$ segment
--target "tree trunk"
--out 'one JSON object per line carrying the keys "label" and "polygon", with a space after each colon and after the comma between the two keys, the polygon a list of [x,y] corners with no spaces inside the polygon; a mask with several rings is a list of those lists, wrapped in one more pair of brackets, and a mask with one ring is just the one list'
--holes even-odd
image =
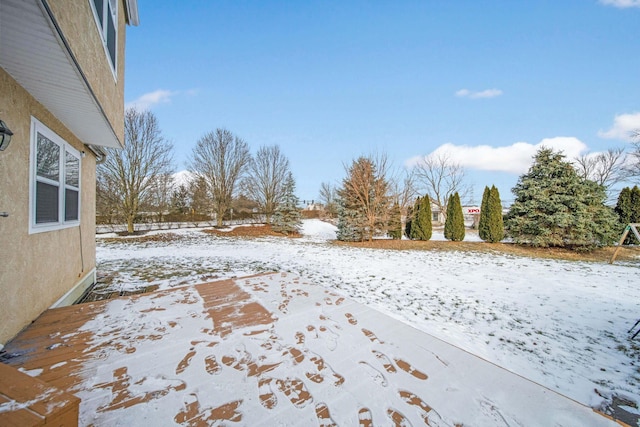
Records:
{"label": "tree trunk", "polygon": [[127,217],[127,230],[128,234],[133,234],[134,232],[134,221],[135,217],[130,215],[128,216]]}

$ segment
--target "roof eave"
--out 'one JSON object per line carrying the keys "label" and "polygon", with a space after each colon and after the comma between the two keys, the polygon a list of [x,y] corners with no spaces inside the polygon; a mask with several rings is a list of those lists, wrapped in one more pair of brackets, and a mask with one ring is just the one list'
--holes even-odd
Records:
{"label": "roof eave", "polygon": [[134,26],[139,26],[139,20],[137,0],[125,0],[126,10],[127,24]]}
{"label": "roof eave", "polygon": [[1,0],[0,5],[0,66],[28,92],[84,143],[103,147],[122,148],[123,144],[110,122],[71,50],[46,0]]}

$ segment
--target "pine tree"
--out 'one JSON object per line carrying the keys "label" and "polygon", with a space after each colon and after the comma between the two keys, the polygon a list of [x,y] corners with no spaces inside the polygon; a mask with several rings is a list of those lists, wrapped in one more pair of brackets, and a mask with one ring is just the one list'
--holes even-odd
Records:
{"label": "pine tree", "polygon": [[426,194],[425,196],[417,200],[414,210],[414,217],[411,232],[411,239],[418,240],[428,240],[432,237],[431,208],[430,197]]}
{"label": "pine tree", "polygon": [[444,234],[445,238],[452,241],[460,241],[464,240],[465,235],[464,220],[459,194],[456,192],[449,200],[447,207],[447,216],[445,221]]}
{"label": "pine tree", "polygon": [[488,241],[489,239],[490,232],[489,227],[489,218],[490,214],[488,205],[489,201],[490,194],[490,190],[488,186],[485,186],[482,199],[481,206],[480,217],[478,227],[478,233],[481,240]]}
{"label": "pine tree", "polygon": [[282,233],[286,235],[299,233],[302,224],[300,208],[298,208],[299,200],[295,193],[295,182],[292,174],[290,171],[284,184],[284,193],[282,199],[277,208],[272,220],[272,228],[274,231]]}
{"label": "pine tree", "polygon": [[516,243],[542,247],[556,246],[561,247],[568,247],[578,250],[587,250],[612,243],[615,238],[616,220],[613,210],[605,206],[606,194],[604,188],[592,181],[579,177],[571,163],[564,160],[564,155],[547,148],[541,148],[534,158],[534,162],[528,172],[520,177],[513,191],[516,198],[505,221],[505,225],[508,234]]}
{"label": "pine tree", "polygon": [[400,207],[398,203],[394,203],[391,209],[389,222],[388,225],[388,234],[392,239],[397,240],[402,238],[402,229],[401,212]]}
{"label": "pine tree", "polygon": [[341,241],[351,242],[364,241],[364,229],[363,224],[365,221],[364,215],[355,207],[348,204],[342,197],[338,202],[338,220],[336,238]]}

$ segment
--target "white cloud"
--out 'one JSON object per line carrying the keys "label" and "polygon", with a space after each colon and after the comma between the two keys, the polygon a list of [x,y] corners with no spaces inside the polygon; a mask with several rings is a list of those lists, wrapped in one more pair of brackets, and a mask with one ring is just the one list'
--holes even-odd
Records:
{"label": "white cloud", "polygon": [[166,104],[171,102],[171,98],[181,92],[159,89],[155,91],[145,94],[141,96],[135,100],[127,103],[124,107],[129,108],[134,107],[139,110],[147,110],[156,105],[161,104]]}
{"label": "white cloud", "polygon": [[[563,153],[569,159],[573,159],[587,150],[587,146],[581,141],[574,137],[556,137],[544,139],[537,144],[523,142],[517,142],[509,146],[501,147],[494,147],[486,145],[475,146],[447,144],[442,145],[428,155],[446,155],[453,161],[467,168],[485,171],[505,172],[519,174],[527,172],[537,151],[543,146]],[[411,167],[421,161],[425,156],[418,156],[408,160],[406,164]]]}
{"label": "white cloud", "polygon": [[640,130],[640,111],[635,113],[615,115],[613,126],[608,131],[599,131],[598,134],[601,138],[610,139],[614,139],[630,141],[632,140],[631,132]]}
{"label": "white cloud", "polygon": [[494,89],[488,89],[481,91],[471,91],[467,89],[463,89],[459,90],[455,93],[455,96],[460,97],[474,99],[488,98],[492,98],[497,97],[503,94],[503,90],[492,88]]}
{"label": "white cloud", "polygon": [[640,7],[640,0],[600,0],[600,3],[606,5],[610,5],[619,8],[623,8]]}

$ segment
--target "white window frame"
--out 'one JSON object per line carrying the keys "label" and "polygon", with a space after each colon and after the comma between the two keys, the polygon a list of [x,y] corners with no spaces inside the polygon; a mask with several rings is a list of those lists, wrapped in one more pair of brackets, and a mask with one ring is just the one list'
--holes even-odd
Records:
{"label": "white window frame", "polygon": [[[82,212],[82,159],[81,152],[73,147],[41,122],[35,118],[31,117],[30,153],[29,214],[29,234],[59,230],[80,225]],[[47,179],[37,175],[37,139],[38,134],[43,136],[55,144],[60,148],[58,161],[59,169],[58,194],[58,221],[36,224],[36,208],[37,203],[36,196],[37,182],[49,183]],[[77,190],[78,194],[78,219],[74,220],[65,220],[65,199],[66,189]],[[78,162],[78,188],[72,186],[65,182],[66,154],[68,153],[77,158]]]}
{"label": "white window frame", "polygon": [[[108,63],[110,64],[114,78],[117,79],[118,46],[118,24],[119,0],[103,0],[102,21],[100,18],[94,0],[88,0],[94,15],[94,19],[103,44]],[[108,45],[108,33],[107,29],[108,23],[108,19],[107,19],[110,9],[113,20],[115,34],[114,35],[115,39],[114,54],[115,61],[112,60]]]}

